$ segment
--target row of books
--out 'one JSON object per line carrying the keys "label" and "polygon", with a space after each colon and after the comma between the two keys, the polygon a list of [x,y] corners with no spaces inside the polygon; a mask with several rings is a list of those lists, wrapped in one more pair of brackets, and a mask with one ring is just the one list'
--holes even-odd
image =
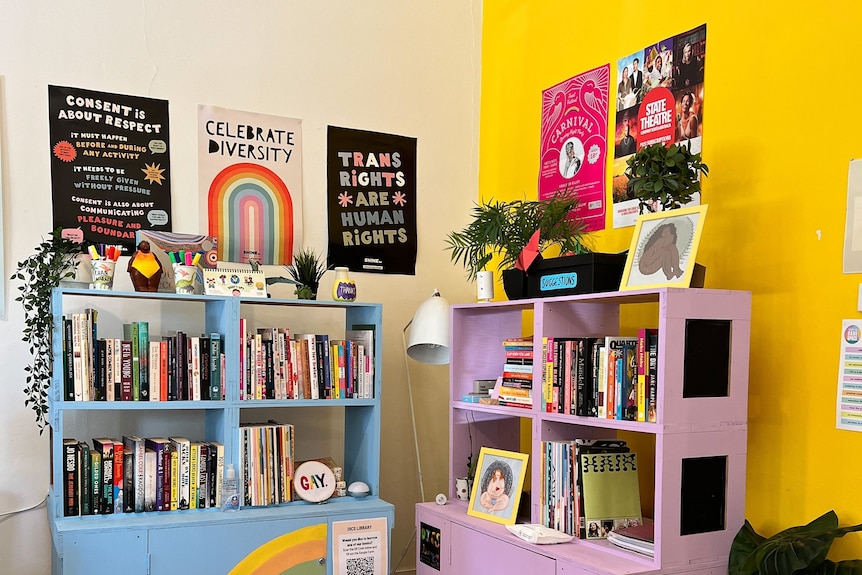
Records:
{"label": "row of books", "polygon": [[289,327],[248,329],[246,319],[240,319],[242,348],[240,352],[241,373],[240,398],[250,400],[275,399],[341,399],[374,397],[374,330],[357,326],[346,332],[344,339],[332,338],[324,334],[292,334]]}
{"label": "row of books", "polygon": [[211,508],[220,507],[224,474],[224,446],[218,442],[191,441],[183,437],[164,437],[142,438],[135,436],[123,436],[122,440],[113,438],[93,438],[91,446],[86,442],[70,438],[64,439],[64,516],[166,511]]}
{"label": "row of books", "polygon": [[497,394],[498,404],[507,406],[531,409],[533,404],[532,399],[533,375],[533,343],[532,336],[507,338],[503,342],[505,361],[503,368],[501,383]]}
{"label": "row of books", "polygon": [[292,482],[294,466],[294,425],[270,421],[265,423],[256,423],[242,424],[240,428],[241,460],[239,465],[243,471],[243,505],[248,506],[262,506],[275,505],[292,501]]}
{"label": "row of books", "polygon": [[632,453],[624,440],[610,439],[577,439],[570,441],[542,441],[542,480],[540,500],[540,512],[543,525],[583,539],[605,539],[612,530],[642,524],[637,466],[637,453]]}
{"label": "row of books", "polygon": [[166,336],[150,337],[148,321],[140,321],[123,324],[123,338],[98,338],[98,310],[88,308],[83,312],[63,316],[63,355],[64,399],[68,401],[143,401],[220,400],[224,398],[225,382],[225,359],[222,334],[212,333],[195,336],[179,331]]}
{"label": "row of books", "polygon": [[543,379],[543,393],[546,412],[633,421],[656,422],[657,412],[658,330],[642,327],[635,338],[622,336],[559,338],[549,337],[543,338],[543,353],[545,360]]}

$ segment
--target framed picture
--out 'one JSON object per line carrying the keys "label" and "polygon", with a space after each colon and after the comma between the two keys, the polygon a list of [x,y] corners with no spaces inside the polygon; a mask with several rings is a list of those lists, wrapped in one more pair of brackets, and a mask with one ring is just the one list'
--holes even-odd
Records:
{"label": "framed picture", "polygon": [[699,242],[708,205],[700,205],[673,210],[641,215],[637,220],[620,287],[621,291],[655,287],[690,287]]}
{"label": "framed picture", "polygon": [[505,525],[513,525],[515,522],[527,467],[528,455],[524,454],[483,447],[480,451],[477,466],[477,470],[468,507],[468,515],[474,516]]}

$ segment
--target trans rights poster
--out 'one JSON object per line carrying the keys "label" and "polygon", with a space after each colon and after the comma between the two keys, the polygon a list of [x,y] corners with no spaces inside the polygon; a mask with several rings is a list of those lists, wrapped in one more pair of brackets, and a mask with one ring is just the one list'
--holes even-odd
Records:
{"label": "trans rights poster", "polygon": [[[625,175],[628,158],[639,149],[657,143],[669,146],[675,143],[686,143],[694,154],[701,150],[704,115],[704,79],[706,36],[706,24],[661,41],[619,59],[617,65],[616,117],[614,137],[614,154],[612,187],[613,227],[618,228],[634,225],[639,213],[639,201],[625,189],[628,179]],[[696,193],[690,205],[700,204],[700,194]],[[662,206],[655,206],[656,211],[660,211]]]}
{"label": "trans rights poster", "polygon": [[171,204],[168,101],[102,92],[70,87],[48,86],[49,121],[54,228],[80,228],[87,243],[122,245],[126,253],[134,252],[135,232],[140,229],[171,231]]}
{"label": "trans rights poster", "polygon": [[574,215],[585,221],[588,230],[600,230],[605,228],[605,193],[607,146],[607,131],[609,96],[609,65],[604,65],[569,79],[543,91],[542,98],[542,116],[538,194],[540,200],[548,199],[559,193],[577,194],[580,203]]}
{"label": "trans rights poster", "polygon": [[327,201],[329,228],[328,266],[347,266],[351,271],[377,273],[414,275],[417,249],[416,200],[416,179],[417,139],[409,137],[329,126],[327,156]]}
{"label": "trans rights poster", "polygon": [[198,122],[199,180],[203,219],[209,235],[217,237],[219,260],[232,262],[286,265],[291,264],[294,247],[301,246],[302,224],[302,154],[301,120],[199,105]]}

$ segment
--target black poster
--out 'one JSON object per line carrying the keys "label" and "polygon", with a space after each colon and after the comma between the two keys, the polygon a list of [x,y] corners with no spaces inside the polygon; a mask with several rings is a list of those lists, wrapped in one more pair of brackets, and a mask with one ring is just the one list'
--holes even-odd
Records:
{"label": "black poster", "polygon": [[420,562],[440,571],[440,563],[441,533],[439,528],[420,522],[420,545],[419,556]]}
{"label": "black poster", "polygon": [[416,204],[416,162],[417,140],[414,138],[329,126],[327,160],[327,198],[329,233],[328,266],[347,266],[351,271],[377,273],[414,275],[417,249]]}
{"label": "black poster", "polygon": [[134,250],[135,234],[138,229],[171,231],[171,212],[168,101],[65,87],[49,86],[50,142],[54,228],[81,228],[85,242],[96,244],[121,244],[128,254]]}

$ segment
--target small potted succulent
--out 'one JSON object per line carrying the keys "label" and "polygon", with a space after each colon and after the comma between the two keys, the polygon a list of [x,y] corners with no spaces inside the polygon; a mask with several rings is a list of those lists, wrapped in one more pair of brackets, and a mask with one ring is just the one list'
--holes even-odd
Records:
{"label": "small potted succulent", "polygon": [[321,257],[311,249],[304,248],[293,255],[293,263],[286,268],[293,284],[296,285],[295,293],[299,299],[305,299],[316,300],[320,280],[327,270],[327,268]]}
{"label": "small potted succulent", "polygon": [[702,162],[700,153],[691,153],[689,145],[674,144],[668,147],[661,143],[657,143],[642,148],[628,158],[625,173],[628,179],[626,186],[627,191],[639,200],[639,213],[658,211],[659,206],[664,210],[679,208],[692,200],[693,195],[701,190],[700,175],[708,176],[709,170],[708,166]]}

